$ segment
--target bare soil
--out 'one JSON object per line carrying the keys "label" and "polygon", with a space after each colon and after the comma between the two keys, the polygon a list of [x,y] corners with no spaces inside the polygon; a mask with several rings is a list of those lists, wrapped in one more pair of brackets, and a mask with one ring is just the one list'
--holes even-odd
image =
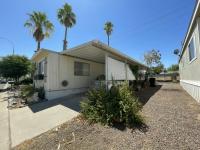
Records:
{"label": "bare soil", "polygon": [[141,113],[145,116],[146,126],[142,128],[129,129],[122,126],[110,127],[97,124],[91,124],[79,117],[58,127],[40,135],[19,145],[12,149],[17,150],[54,150],[59,149],[63,150],[67,149],[72,150],[119,150],[148,149],[153,150],[168,149],[173,150],[182,149],[180,150],[189,149],[200,149],[200,105],[181,88],[179,84],[169,83],[164,83],[153,88],[148,88],[140,92],[136,93],[139,97],[144,106]]}

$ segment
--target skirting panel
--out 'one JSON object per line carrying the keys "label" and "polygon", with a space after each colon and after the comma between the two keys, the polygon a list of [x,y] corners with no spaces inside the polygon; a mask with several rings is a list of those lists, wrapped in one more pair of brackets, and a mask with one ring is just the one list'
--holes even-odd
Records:
{"label": "skirting panel", "polygon": [[81,88],[79,89],[73,89],[61,90],[47,91],[46,90],[45,95],[46,99],[51,100],[59,98],[66,96],[73,95],[73,94],[77,94],[87,92],[88,88]]}
{"label": "skirting panel", "polygon": [[180,83],[183,88],[198,102],[200,102],[200,86],[199,82],[189,81],[181,80]]}

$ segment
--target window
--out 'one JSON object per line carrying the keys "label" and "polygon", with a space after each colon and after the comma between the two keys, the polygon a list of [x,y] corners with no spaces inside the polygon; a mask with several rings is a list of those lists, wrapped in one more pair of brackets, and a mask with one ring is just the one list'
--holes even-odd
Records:
{"label": "window", "polygon": [[191,61],[196,57],[195,54],[195,45],[194,38],[192,38],[190,42],[188,47],[189,51],[189,60]]}
{"label": "window", "polygon": [[74,75],[79,76],[89,76],[90,70],[90,65],[86,63],[80,62],[75,62],[74,65]]}
{"label": "window", "polygon": [[45,64],[45,60],[44,60],[40,62],[39,61],[38,68],[38,74],[43,74],[44,76],[44,72],[45,68],[44,70]]}

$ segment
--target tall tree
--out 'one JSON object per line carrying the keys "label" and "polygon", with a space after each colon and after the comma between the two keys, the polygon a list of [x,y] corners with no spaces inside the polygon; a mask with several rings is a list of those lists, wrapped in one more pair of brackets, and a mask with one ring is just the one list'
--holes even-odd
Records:
{"label": "tall tree", "polygon": [[14,55],[10,56],[4,57],[2,61],[0,61],[0,73],[3,77],[7,78],[11,78],[16,80],[17,82],[19,79],[19,78],[29,73],[30,64],[31,64],[27,57],[23,56]]}
{"label": "tall tree", "polygon": [[161,55],[160,51],[153,49],[154,50],[148,51],[148,52],[144,54],[144,59],[146,63],[149,67],[150,69],[150,73],[154,73],[153,67],[158,67],[161,63]]}
{"label": "tall tree", "polygon": [[63,50],[66,50],[67,48],[67,32],[68,28],[69,28],[73,27],[76,23],[76,16],[74,12],[73,14],[72,7],[68,4],[66,3],[63,7],[58,10],[57,17],[60,23],[65,26],[65,31],[63,43]]}
{"label": "tall tree", "polygon": [[25,22],[24,26],[30,29],[30,30],[33,34],[33,38],[36,40],[37,44],[37,52],[40,48],[40,44],[42,40],[46,37],[47,39],[50,35],[52,31],[53,32],[54,27],[52,23],[48,20],[46,14],[41,12],[37,12],[33,11],[33,13],[29,14],[28,13],[29,19]]}
{"label": "tall tree", "polygon": [[150,51],[148,51],[148,52],[144,54],[144,59],[146,63],[149,67],[152,67],[160,64],[161,62],[161,55],[160,51],[154,49]]}
{"label": "tall tree", "polygon": [[115,25],[111,24],[113,23],[109,21],[105,23],[104,29],[106,32],[108,40],[107,43],[108,41],[108,47],[110,44],[110,37],[113,31],[113,26]]}

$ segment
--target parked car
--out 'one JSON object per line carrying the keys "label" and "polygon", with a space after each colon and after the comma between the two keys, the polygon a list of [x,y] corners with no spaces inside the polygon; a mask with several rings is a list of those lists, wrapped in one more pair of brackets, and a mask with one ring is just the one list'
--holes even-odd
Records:
{"label": "parked car", "polygon": [[6,80],[0,80],[0,84],[6,84],[7,83]]}
{"label": "parked car", "polygon": [[8,81],[8,84],[14,84],[14,81]]}

